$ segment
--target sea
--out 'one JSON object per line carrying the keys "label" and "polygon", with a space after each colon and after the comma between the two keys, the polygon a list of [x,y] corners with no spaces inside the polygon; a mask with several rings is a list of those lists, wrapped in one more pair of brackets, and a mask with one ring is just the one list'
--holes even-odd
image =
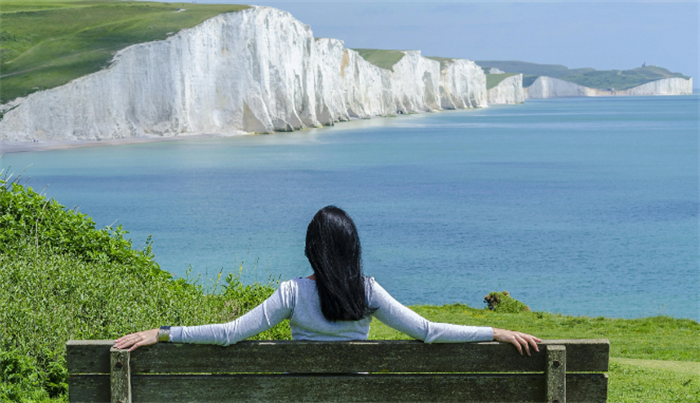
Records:
{"label": "sea", "polygon": [[245,283],[283,280],[313,273],[304,255],[305,228],[317,210],[329,204],[344,208],[356,222],[363,247],[363,269],[401,302],[408,305],[461,303],[484,308],[483,297],[491,291],[506,291],[535,310],[572,315],[634,318],[661,315],[700,320],[700,287],[699,96],[548,99],[528,100],[526,104],[350,121],[323,128],[268,135],[237,136],[8,154],[1,156],[0,167],[18,173],[23,171],[28,185],[67,206],[92,216],[98,227],[123,225],[136,248],[143,248],[149,235],[160,267],[180,277],[198,278],[205,284],[214,285],[219,273],[240,275]]}

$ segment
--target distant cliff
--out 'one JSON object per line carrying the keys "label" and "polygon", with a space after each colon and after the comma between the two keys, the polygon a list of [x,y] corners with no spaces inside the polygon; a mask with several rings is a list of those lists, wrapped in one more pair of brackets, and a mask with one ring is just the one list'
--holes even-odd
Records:
{"label": "distant cliff", "polygon": [[624,90],[603,90],[590,88],[552,77],[540,76],[529,86],[524,89],[526,99],[531,99],[561,97],[571,97],[620,96],[637,96],[660,95],[687,95],[692,94],[692,78],[687,79],[681,78],[666,78],[650,82]]}
{"label": "distant cliff", "polygon": [[[687,80],[691,78],[677,72],[672,72],[662,67],[646,64],[637,68],[625,70],[598,70],[591,68],[583,68],[571,69],[562,65],[555,65],[541,64],[517,61],[477,61],[476,63],[489,72],[493,67],[508,73],[523,73],[523,87],[530,87],[538,77],[546,77],[555,78],[589,88],[607,91],[613,89],[617,91],[630,89],[648,83],[668,78],[679,78]],[[658,95],[681,95],[676,93],[655,94]]]}
{"label": "distant cliff", "polygon": [[536,79],[530,86],[524,89],[525,97],[527,99],[549,98],[556,97],[569,97],[592,96],[596,96],[599,91],[556,78],[541,76]]}
{"label": "distant cliff", "polygon": [[484,72],[472,61],[457,59],[438,61],[422,57],[419,51],[409,51],[390,69],[381,68],[365,60],[355,51],[345,48],[342,41],[333,39],[315,39],[310,28],[293,18],[289,13],[266,7],[253,7],[239,12],[219,15],[165,40],[134,45],[119,52],[110,68],[75,80],[63,86],[29,95],[1,106],[0,138],[17,141],[46,140],[93,140],[151,136],[177,136],[199,134],[227,135],[248,132],[286,131],[331,124],[349,119],[438,110],[482,107],[488,105]]}
{"label": "distant cliff", "polygon": [[644,96],[649,95],[688,95],[692,94],[692,78],[687,79],[679,78],[668,78],[660,80],[654,81],[622,91],[615,91],[616,95]]}
{"label": "distant cliff", "polygon": [[495,86],[487,90],[487,99],[489,104],[508,104],[523,103],[525,99],[522,84],[523,74],[517,74],[506,78],[501,81]]}

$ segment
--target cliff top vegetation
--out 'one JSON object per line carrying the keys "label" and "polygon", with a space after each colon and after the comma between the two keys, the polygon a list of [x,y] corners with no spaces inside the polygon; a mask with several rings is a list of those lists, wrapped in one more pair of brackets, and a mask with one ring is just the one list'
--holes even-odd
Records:
{"label": "cliff top vegetation", "polygon": [[389,70],[403,58],[404,54],[402,51],[394,50],[368,49],[351,49],[359,53],[362,58],[378,67]]}
{"label": "cliff top vegetation", "polygon": [[529,87],[539,76],[546,76],[560,79],[591,88],[606,90],[612,88],[619,90],[623,90],[657,80],[676,77],[686,79],[691,78],[679,73],[674,73],[664,68],[656,66],[645,66],[628,70],[596,70],[592,68],[585,68],[571,69],[562,65],[540,64],[518,61],[476,61],[478,65],[484,67],[494,67],[509,73],[523,73],[523,87]]}
{"label": "cliff top vegetation", "polygon": [[195,26],[208,19],[222,13],[239,11],[249,7],[244,5],[219,4],[168,3],[135,1],[93,0],[3,0],[0,10],[0,100],[0,104],[39,91],[62,85],[74,79],[100,70],[108,66],[115,53],[133,44],[165,39],[183,29]]}
{"label": "cliff top vegetation", "polygon": [[491,89],[497,85],[502,81],[507,78],[519,74],[517,73],[505,73],[501,74],[486,74],[487,84],[487,89]]}

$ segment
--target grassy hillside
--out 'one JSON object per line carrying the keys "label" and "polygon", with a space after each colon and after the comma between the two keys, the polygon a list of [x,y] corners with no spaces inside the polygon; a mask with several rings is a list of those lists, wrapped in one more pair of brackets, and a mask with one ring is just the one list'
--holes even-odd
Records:
{"label": "grassy hillside", "polygon": [[163,3],[155,2],[99,0],[80,1],[62,0],[3,0],[0,6],[0,103],[41,90],[56,87],[81,76],[95,72],[106,67],[116,52],[133,44],[164,39],[184,28],[192,27],[218,14],[242,10],[248,6],[223,4]]}
{"label": "grassy hillside", "polygon": [[502,81],[507,78],[519,74],[517,73],[506,73],[502,74],[486,74],[487,84],[487,89],[490,89],[496,86]]}
{"label": "grassy hillside", "polygon": [[540,76],[546,76],[560,79],[588,87],[606,90],[612,88],[619,90],[623,90],[661,79],[675,77],[689,79],[681,73],[673,73],[666,69],[656,66],[647,66],[629,70],[616,70],[600,71],[590,68],[570,69],[562,65],[552,65],[515,61],[477,61],[476,63],[483,67],[495,67],[510,73],[523,73],[523,87],[528,87]]}
{"label": "grassy hillside", "polygon": [[369,62],[381,68],[389,70],[403,58],[404,54],[402,51],[394,50],[366,49],[352,49],[360,54],[360,56]]}
{"label": "grassy hillside", "polygon": [[595,71],[596,70],[591,68],[571,69],[562,65],[557,65],[539,64],[527,62],[515,61],[476,61],[477,65],[487,68],[494,67],[508,73],[522,73],[527,75],[546,76],[558,78],[572,74]]}

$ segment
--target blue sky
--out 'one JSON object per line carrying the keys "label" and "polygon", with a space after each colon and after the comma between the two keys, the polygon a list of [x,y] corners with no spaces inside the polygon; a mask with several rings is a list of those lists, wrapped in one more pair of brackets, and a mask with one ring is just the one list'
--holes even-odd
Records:
{"label": "blue sky", "polygon": [[[259,1],[251,4],[272,6],[290,12],[299,20],[311,26],[315,36],[337,38],[345,41],[346,46],[355,48],[420,49],[424,55],[464,58],[475,60],[519,60],[539,63],[562,64],[571,68],[588,67],[599,69],[631,69],[644,64],[661,66],[693,77],[694,87],[699,87],[700,7],[699,1],[651,2],[632,1],[618,2],[589,1],[449,2],[407,2],[397,1],[371,2]],[[231,1],[208,0],[197,3],[227,3]]]}

